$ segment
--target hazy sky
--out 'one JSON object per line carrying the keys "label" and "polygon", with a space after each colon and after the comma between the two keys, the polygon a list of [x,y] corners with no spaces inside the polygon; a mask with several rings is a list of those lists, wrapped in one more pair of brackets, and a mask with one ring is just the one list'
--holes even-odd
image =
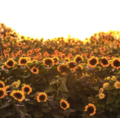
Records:
{"label": "hazy sky", "polygon": [[63,37],[67,38],[69,34],[73,37],[83,40],[87,37],[88,37],[100,31],[116,30],[120,29],[120,15],[119,17],[120,8],[119,6],[120,0],[1,0],[0,3],[0,22],[7,24],[5,25],[12,28],[21,35],[29,36],[32,37],[39,38],[43,37],[44,39],[51,38],[59,37]]}

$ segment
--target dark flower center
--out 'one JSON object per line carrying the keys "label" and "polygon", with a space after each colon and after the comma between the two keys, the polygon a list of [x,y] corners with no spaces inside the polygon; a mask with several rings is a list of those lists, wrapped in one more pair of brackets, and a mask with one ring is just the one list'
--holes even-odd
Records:
{"label": "dark flower center", "polygon": [[36,70],[38,69],[33,69],[34,72],[38,71]]}
{"label": "dark flower center", "polygon": [[21,62],[23,64],[25,64],[27,62],[26,59],[22,59]]}
{"label": "dark flower center", "polygon": [[61,105],[63,108],[66,108],[67,106],[65,102],[62,102]]}
{"label": "dark flower center", "polygon": [[77,57],[76,60],[77,64],[79,61],[82,61],[81,57]]}
{"label": "dark flower center", "polygon": [[13,97],[14,95],[17,99],[21,99],[22,97],[21,93],[14,93],[14,94]]}
{"label": "dark flower center", "polygon": [[115,67],[119,67],[120,66],[120,62],[117,60],[116,59],[113,63]]}
{"label": "dark flower center", "polygon": [[101,60],[104,65],[107,65],[108,63],[109,62],[105,59],[103,59]]}
{"label": "dark flower center", "polygon": [[74,62],[70,62],[69,65],[70,68],[74,68],[76,66]]}
{"label": "dark flower center", "polygon": [[7,65],[12,66],[13,66],[13,61],[11,59],[7,64]]}
{"label": "dark flower center", "polygon": [[87,110],[89,113],[93,113],[94,112],[94,108],[91,106],[89,106]]}
{"label": "dark flower center", "polygon": [[54,62],[57,62],[58,61],[57,58],[54,58]]}
{"label": "dark flower center", "polygon": [[29,92],[29,88],[27,87],[25,87],[24,90],[25,92]]}
{"label": "dark flower center", "polygon": [[45,99],[45,95],[40,95],[39,97],[40,101],[44,101]]}
{"label": "dark flower center", "polygon": [[45,62],[46,65],[48,65],[52,64],[52,60],[50,59],[46,59]]}
{"label": "dark flower center", "polygon": [[0,97],[3,96],[4,93],[1,89],[0,92]]}
{"label": "dark flower center", "polygon": [[3,88],[3,84],[1,83],[0,82],[0,87]]}
{"label": "dark flower center", "polygon": [[91,61],[90,59],[90,64],[93,65],[94,65],[98,62],[97,61],[96,59],[92,59]]}
{"label": "dark flower center", "polygon": [[67,67],[65,65],[61,65],[60,68],[61,73],[62,72],[66,72],[67,71]]}

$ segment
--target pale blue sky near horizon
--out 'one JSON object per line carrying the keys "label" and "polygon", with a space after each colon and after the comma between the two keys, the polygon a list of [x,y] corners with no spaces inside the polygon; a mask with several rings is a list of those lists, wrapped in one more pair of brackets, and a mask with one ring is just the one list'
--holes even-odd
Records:
{"label": "pale blue sky near horizon", "polygon": [[98,32],[103,31],[107,32],[109,30],[119,30],[120,28],[120,20],[119,13],[120,9],[119,4],[120,0],[4,0],[0,2],[1,6],[0,7],[0,23],[5,23],[6,26],[10,27],[15,30],[21,35],[29,36],[35,38],[43,38],[45,39],[59,37],[63,37],[67,38],[69,34],[71,37],[78,38],[82,40]]}

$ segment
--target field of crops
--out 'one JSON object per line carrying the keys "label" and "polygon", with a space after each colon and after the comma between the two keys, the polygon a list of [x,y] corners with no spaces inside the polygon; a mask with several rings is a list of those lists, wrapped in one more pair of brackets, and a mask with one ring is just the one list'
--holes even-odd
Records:
{"label": "field of crops", "polygon": [[43,38],[39,39],[35,39],[30,37],[21,36],[9,27],[2,23],[0,25],[0,118],[120,118],[120,53],[120,44],[119,31],[99,32],[88,38],[83,41],[69,37],[66,41],[64,37],[60,37],[52,39],[45,40]]}

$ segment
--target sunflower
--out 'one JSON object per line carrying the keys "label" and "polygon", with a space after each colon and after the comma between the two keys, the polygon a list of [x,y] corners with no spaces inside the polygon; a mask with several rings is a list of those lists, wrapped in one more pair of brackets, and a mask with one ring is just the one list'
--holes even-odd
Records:
{"label": "sunflower", "polygon": [[60,103],[60,107],[64,110],[65,110],[71,106],[69,104],[66,100],[62,99],[61,99]]}
{"label": "sunflower", "polygon": [[120,82],[118,81],[117,80],[114,84],[114,86],[116,89],[120,89]]}
{"label": "sunflower", "polygon": [[4,82],[2,81],[0,81],[0,88],[4,88],[5,86]]}
{"label": "sunflower", "polygon": [[37,67],[33,67],[31,70],[32,73],[34,74],[38,74],[39,70]]}
{"label": "sunflower", "polygon": [[99,93],[101,93],[105,90],[102,88],[101,88],[99,89]]}
{"label": "sunflower", "polygon": [[10,59],[9,58],[5,64],[7,67],[7,68],[11,68],[14,67],[16,62],[11,58]]}
{"label": "sunflower", "polygon": [[81,71],[83,68],[83,66],[81,65],[79,65],[75,67],[75,71]]}
{"label": "sunflower", "polygon": [[99,98],[101,99],[105,98],[105,94],[103,93],[99,93]]}
{"label": "sunflower", "polygon": [[113,68],[118,69],[120,68],[120,59],[118,58],[113,58],[111,65]]}
{"label": "sunflower", "polygon": [[88,112],[90,116],[93,116],[96,112],[96,108],[94,104],[89,103],[89,104],[85,106],[85,110],[83,110]]}
{"label": "sunflower", "polygon": [[104,67],[108,67],[110,65],[109,61],[106,57],[102,57],[100,61],[100,64]]}
{"label": "sunflower", "polygon": [[75,70],[76,64],[76,62],[74,61],[72,61],[68,63],[67,64],[70,69],[71,70]]}
{"label": "sunflower", "polygon": [[14,99],[20,101],[18,102],[22,102],[25,98],[25,96],[23,92],[19,90],[14,90],[10,93],[10,97],[11,95]]}
{"label": "sunflower", "polygon": [[95,68],[99,62],[98,59],[98,57],[93,57],[95,56],[92,57],[89,59],[88,60],[87,64],[88,62],[88,66],[92,67],[90,68]]}
{"label": "sunflower", "polygon": [[109,89],[109,83],[107,82],[103,84],[103,89]]}
{"label": "sunflower", "polygon": [[65,59],[65,54],[61,54],[60,57],[62,60]]}
{"label": "sunflower", "polygon": [[83,61],[83,57],[80,55],[76,55],[74,59],[75,62],[78,63],[82,61]]}
{"label": "sunflower", "polygon": [[22,45],[21,41],[20,43],[19,41],[17,44],[18,47],[21,47]]}
{"label": "sunflower", "polygon": [[6,90],[5,88],[0,88],[0,99],[5,97],[7,95]]}
{"label": "sunflower", "polygon": [[22,90],[24,93],[29,95],[32,91],[32,88],[28,85],[24,84],[24,87],[23,85]]}
{"label": "sunflower", "polygon": [[39,94],[38,92],[37,98],[36,98],[38,102],[46,102],[47,100],[47,94],[44,92],[40,92]]}
{"label": "sunflower", "polygon": [[59,62],[59,58],[57,57],[53,57],[54,63],[54,64],[58,64]]}
{"label": "sunflower", "polygon": [[32,50],[28,50],[27,52],[27,56],[33,55],[32,54]]}
{"label": "sunflower", "polygon": [[69,63],[70,62],[70,58],[66,57],[65,57],[64,61],[66,62],[64,63]]}
{"label": "sunflower", "polygon": [[67,72],[68,68],[66,64],[63,63],[61,64],[57,67],[57,70],[63,74],[65,74]]}
{"label": "sunflower", "polygon": [[28,61],[27,57],[20,57],[19,61],[19,65],[27,65]]}
{"label": "sunflower", "polygon": [[44,58],[43,60],[43,64],[49,67],[50,65],[54,65],[54,60],[51,58]]}

